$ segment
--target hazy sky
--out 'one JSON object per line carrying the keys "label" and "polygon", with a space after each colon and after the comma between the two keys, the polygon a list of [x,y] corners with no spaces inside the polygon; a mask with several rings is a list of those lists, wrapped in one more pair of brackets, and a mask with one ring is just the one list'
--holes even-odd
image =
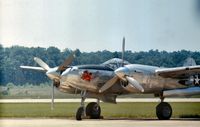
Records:
{"label": "hazy sky", "polygon": [[5,47],[13,45],[29,46],[37,46],[44,47],[55,46],[61,49],[68,48],[74,49],[78,48],[82,51],[94,51],[101,50],[120,51],[122,38],[124,35],[126,38],[126,49],[134,51],[146,51],[151,49],[155,49],[171,51],[185,49],[187,50],[200,51],[200,8],[198,0],[0,0],[0,42]]}

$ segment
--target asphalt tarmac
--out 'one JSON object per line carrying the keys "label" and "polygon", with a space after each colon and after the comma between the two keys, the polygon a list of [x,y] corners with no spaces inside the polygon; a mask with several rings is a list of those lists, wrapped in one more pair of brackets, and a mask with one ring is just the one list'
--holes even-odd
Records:
{"label": "asphalt tarmac", "polygon": [[0,127],[200,127],[200,120],[190,119],[179,119],[167,120],[163,120],[145,119],[138,120],[130,119],[107,119],[95,120],[85,119],[81,121],[78,121],[70,119],[47,119],[43,118],[39,119],[22,118],[16,119],[17,118],[14,118],[10,119],[0,119]]}

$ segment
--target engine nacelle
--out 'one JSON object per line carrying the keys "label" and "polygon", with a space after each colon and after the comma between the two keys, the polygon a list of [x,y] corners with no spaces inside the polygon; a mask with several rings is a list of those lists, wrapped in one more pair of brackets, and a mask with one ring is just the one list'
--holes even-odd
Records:
{"label": "engine nacelle", "polygon": [[191,87],[189,88],[179,89],[169,90],[163,91],[163,97],[167,97],[180,96],[186,96],[199,95],[200,93],[200,87]]}

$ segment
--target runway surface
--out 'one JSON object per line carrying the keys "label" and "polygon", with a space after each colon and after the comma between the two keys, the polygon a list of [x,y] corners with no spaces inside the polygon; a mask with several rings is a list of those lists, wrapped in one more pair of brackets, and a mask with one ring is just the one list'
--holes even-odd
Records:
{"label": "runway surface", "polygon": [[168,120],[164,121],[156,120],[115,120],[91,120],[85,119],[87,120],[80,121],[65,119],[0,119],[0,127],[170,127],[199,127],[200,125],[200,121],[196,120],[181,120],[183,119],[177,120]]}
{"label": "runway surface", "polygon": [[[0,103],[50,103],[51,101],[51,99],[0,99]],[[160,102],[160,99],[158,98],[117,98],[117,102]],[[163,101],[168,102],[200,102],[200,98],[167,98]],[[78,98],[74,99],[55,99],[54,102],[81,102],[81,99],[77,99]],[[85,103],[86,102],[92,102],[97,100],[95,99],[86,99]]]}

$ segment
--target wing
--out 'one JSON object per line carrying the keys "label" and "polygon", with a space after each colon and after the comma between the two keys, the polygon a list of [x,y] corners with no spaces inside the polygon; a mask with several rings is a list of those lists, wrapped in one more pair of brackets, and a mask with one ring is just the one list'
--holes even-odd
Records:
{"label": "wing", "polygon": [[155,73],[160,76],[166,78],[178,78],[180,79],[187,78],[192,75],[200,74],[200,65],[195,66],[182,67],[170,68],[166,68],[160,69],[160,68],[155,70]]}

